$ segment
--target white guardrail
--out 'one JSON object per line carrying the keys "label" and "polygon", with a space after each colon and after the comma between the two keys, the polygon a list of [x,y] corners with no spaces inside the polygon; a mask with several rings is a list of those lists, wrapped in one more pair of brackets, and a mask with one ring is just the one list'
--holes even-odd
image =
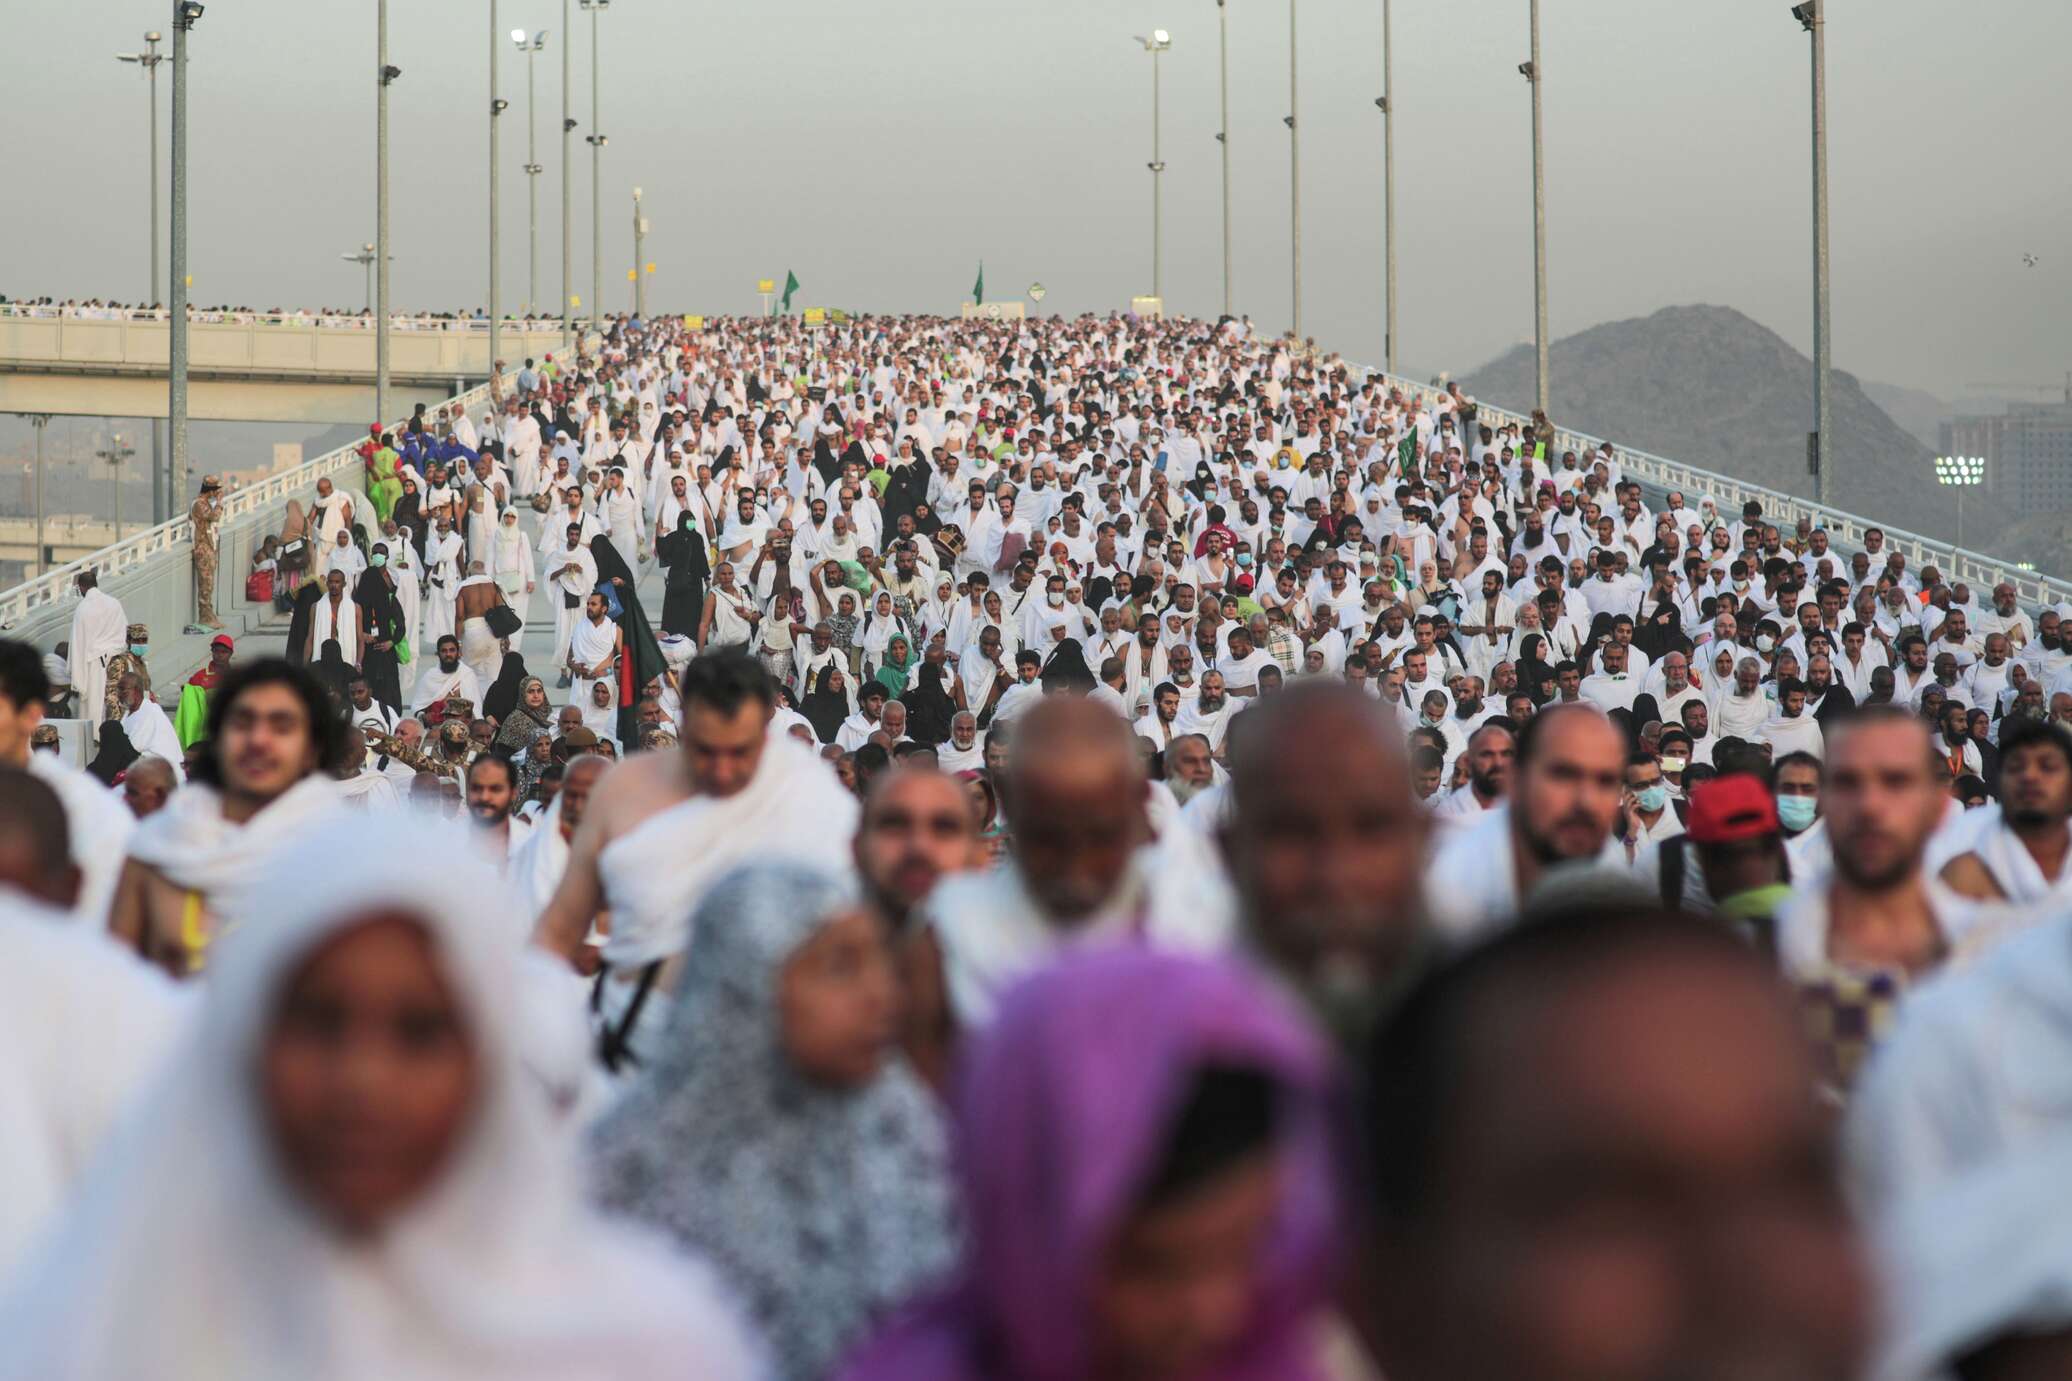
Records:
{"label": "white guardrail", "polygon": [[[0,629],[14,629],[28,619],[72,597],[74,577],[83,569],[96,569],[104,586],[109,578],[167,556],[185,561],[192,541],[192,521],[183,514],[0,593]],[[226,495],[219,532],[237,524],[239,519],[269,507],[278,509],[291,497],[308,497],[318,479],[361,467],[357,440]],[[471,409],[490,398],[486,382],[444,401],[438,408],[461,406]]]}
{"label": "white guardrail", "polygon": [[[1693,506],[1702,495],[1714,498],[1724,518],[1738,519],[1743,504],[1752,500],[1760,504],[1765,520],[1790,534],[1801,517],[1829,532],[1831,546],[1846,558],[1865,547],[1864,532],[1875,527],[1885,534],[1887,550],[1901,550],[1914,574],[1932,564],[1949,584],[1965,582],[1982,602],[1994,585],[2004,581],[2014,586],[2019,602],[2032,606],[2072,602],[2072,582],[2040,573],[2024,565],[1820,505],[1811,500],[1611,442],[1625,475],[1661,492],[1682,491]],[[1605,439],[1557,426],[1554,453],[1575,450],[1580,459],[1603,444]],[[1429,384],[1372,369],[1368,373],[1409,394],[1435,399],[1443,390]],[[1530,418],[1478,400],[1479,419],[1530,427]]]}

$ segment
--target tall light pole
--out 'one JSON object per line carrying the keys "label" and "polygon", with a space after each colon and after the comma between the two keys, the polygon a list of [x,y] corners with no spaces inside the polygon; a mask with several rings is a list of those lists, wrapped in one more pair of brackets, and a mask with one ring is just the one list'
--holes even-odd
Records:
{"label": "tall light pole", "polygon": [[581,8],[590,14],[592,21],[592,131],[586,138],[592,149],[593,179],[592,198],[593,220],[593,277],[590,309],[593,322],[602,325],[602,263],[601,152],[609,140],[601,133],[599,112],[600,74],[598,39],[598,16],[609,7],[610,0],[579,0]]}
{"label": "tall light pole", "polygon": [[562,51],[561,192],[562,267],[560,313],[564,338],[572,331],[572,258],[571,135],[576,123],[570,114],[571,84],[572,31],[569,27],[569,0],[562,0],[562,17],[564,40]]}
{"label": "tall light pole", "polygon": [[1219,28],[1219,77],[1220,127],[1216,138],[1219,143],[1222,171],[1223,316],[1232,316],[1231,186],[1229,141],[1227,0],[1217,0]]}
{"label": "tall light pole", "polygon": [[[1938,456],[1934,460],[1935,475],[1939,485],[1955,489],[1957,505],[1956,542],[1952,552],[1953,562],[1963,546],[1963,523],[1965,490],[1985,483],[1987,462],[1984,456]],[[1950,573],[1954,579],[1957,574],[1954,570]]]}
{"label": "tall light pole", "polygon": [[536,140],[536,56],[544,47],[548,31],[542,30],[528,38],[524,30],[513,30],[511,36],[518,48],[527,58],[528,114],[528,160],[525,166],[529,200],[529,271],[526,312],[538,314],[538,256],[537,179],[544,167],[537,161]]}
{"label": "tall light pole", "polygon": [[109,464],[111,480],[112,517],[115,541],[120,542],[122,538],[121,496],[122,466],[135,452],[135,447],[128,445],[121,432],[112,433],[107,445],[95,451],[95,455]]}
{"label": "tall light pole", "polygon": [[1153,296],[1159,299],[1163,311],[1162,272],[1162,175],[1164,168],[1161,153],[1161,98],[1159,56],[1171,46],[1170,34],[1165,29],[1154,29],[1150,37],[1140,35],[1135,38],[1152,57],[1152,159],[1147,165],[1152,175],[1153,204],[1152,235]]}
{"label": "tall light pole", "polygon": [[375,247],[375,305],[376,355],[375,423],[386,427],[389,421],[388,398],[390,375],[390,266],[389,161],[388,109],[389,87],[401,74],[401,69],[388,63],[387,0],[377,0],[377,185],[376,189],[377,233]]}
{"label": "tall light pole", "polygon": [[1375,101],[1383,116],[1384,146],[1385,327],[1384,358],[1386,371],[1393,375],[1397,370],[1396,335],[1397,264],[1394,236],[1393,121],[1391,29],[1391,0],[1383,0],[1382,19],[1382,44],[1383,94]]}
{"label": "tall light pole", "polygon": [[489,318],[488,334],[489,360],[488,376],[493,382],[499,353],[500,304],[500,240],[499,120],[509,103],[499,97],[499,71],[502,35],[498,20],[498,0],[489,0],[490,35],[489,54],[489,228],[488,247],[489,267],[488,296]]}
{"label": "tall light pole", "polygon": [[371,311],[373,305],[374,283],[374,268],[377,257],[377,247],[371,243],[364,243],[357,253],[342,253],[339,257],[344,260],[361,264],[366,271],[366,308]]}
{"label": "tall light pole", "polygon": [[44,455],[45,432],[51,419],[50,414],[29,414],[28,418],[35,431],[35,456],[34,491],[36,556],[35,567],[37,576],[44,574],[47,565],[46,556],[44,481],[45,468]]}
{"label": "tall light pole", "polygon": [[632,189],[633,201],[634,295],[633,306],[635,316],[644,322],[646,318],[644,256],[644,239],[647,223],[641,211],[643,188],[636,186]]}
{"label": "tall light pole", "polygon": [[187,453],[188,326],[186,169],[187,151],[186,73],[187,33],[203,14],[204,6],[199,0],[173,0],[171,135],[171,177],[169,371],[168,407],[170,446],[169,492],[174,505],[184,496]]}
{"label": "tall light pole", "polygon": [[1297,72],[1297,0],[1289,0],[1290,64],[1290,113],[1284,120],[1290,135],[1291,289],[1292,333],[1299,342],[1302,334],[1300,171],[1298,117],[1299,90]]}
{"label": "tall light pole", "polygon": [[[157,51],[163,35],[156,30],[145,33],[146,50],[142,53],[117,54],[119,61],[137,64],[147,72],[149,93],[149,190],[150,287],[145,300],[154,305],[162,300],[159,251],[158,111],[156,93],[157,66],[166,59]],[[151,476],[154,525],[166,521],[170,500],[161,455],[163,433],[161,420],[151,419]]]}
{"label": "tall light pole", "polygon": [[1824,5],[1821,0],[1805,0],[1790,11],[1810,36],[1813,210],[1814,323],[1813,328],[1815,430],[1811,447],[1816,473],[1816,496],[1823,506],[1833,505],[1838,487],[1834,473],[1829,392],[1831,361],[1831,335],[1829,278],[1828,193],[1824,63]]}
{"label": "tall light pole", "polygon": [[1548,410],[1549,388],[1545,228],[1545,212],[1542,128],[1542,94],[1543,74],[1540,45],[1539,0],[1530,0],[1531,58],[1518,69],[1531,87],[1535,276],[1535,336],[1537,409],[1543,413]]}

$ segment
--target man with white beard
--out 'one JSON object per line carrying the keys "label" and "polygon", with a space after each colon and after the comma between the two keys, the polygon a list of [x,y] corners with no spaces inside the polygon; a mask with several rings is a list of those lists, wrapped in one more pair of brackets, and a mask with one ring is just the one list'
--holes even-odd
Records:
{"label": "man with white beard", "polygon": [[424,592],[423,641],[436,645],[438,640],[455,632],[455,597],[462,578],[460,565],[462,540],[449,519],[442,516],[438,521],[434,536],[426,544],[426,587]]}
{"label": "man with white beard", "polygon": [[977,716],[968,710],[955,712],[950,723],[950,740],[937,748],[937,762],[940,770],[949,773],[983,769],[984,748],[978,739]]}
{"label": "man with white beard", "polygon": [[1215,766],[1208,740],[1201,733],[1185,733],[1175,736],[1164,751],[1164,782],[1178,806],[1183,807],[1213,785]]}

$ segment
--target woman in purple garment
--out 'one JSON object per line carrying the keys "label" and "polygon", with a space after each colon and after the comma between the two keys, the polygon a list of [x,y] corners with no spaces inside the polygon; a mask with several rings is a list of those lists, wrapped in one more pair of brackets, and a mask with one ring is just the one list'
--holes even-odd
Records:
{"label": "woman in purple garment", "polygon": [[1304,1381],[1318,1376],[1318,1326],[1339,1262],[1341,1197],[1331,1067],[1309,1028],[1255,978],[1228,965],[1125,946],[1072,958],[1020,985],[970,1054],[955,1108],[971,1246],[962,1278],[947,1294],[894,1321],[839,1374],[843,1381],[1136,1381]]}

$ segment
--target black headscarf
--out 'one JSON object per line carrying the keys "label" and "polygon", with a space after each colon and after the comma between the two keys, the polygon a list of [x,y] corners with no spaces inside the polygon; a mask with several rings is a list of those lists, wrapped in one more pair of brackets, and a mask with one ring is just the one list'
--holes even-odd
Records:
{"label": "black headscarf", "polygon": [[286,646],[286,657],[292,662],[307,662],[305,650],[307,646],[315,606],[325,592],[325,582],[311,579],[295,593]]}
{"label": "black headscarf", "polygon": [[839,475],[840,466],[825,435],[816,435],[811,466],[826,484],[831,486]]}
{"label": "black headscarf", "polygon": [[818,739],[823,745],[833,743],[842,724],[850,713],[845,691],[832,689],[829,684],[837,669],[831,664],[822,667],[798,707],[798,711],[811,724]]}
{"label": "black headscarf", "polygon": [[521,684],[528,674],[523,658],[516,651],[504,654],[497,677],[484,693],[482,709],[483,716],[501,723],[506,720],[517,703]]}
{"label": "black headscarf", "polygon": [[950,739],[950,721],[956,712],[954,703],[944,687],[947,670],[943,665],[930,663],[924,658],[917,669],[915,681],[900,697],[908,711],[908,736],[918,743],[935,746]]}
{"label": "black headscarf", "polygon": [[104,720],[99,727],[98,751],[85,770],[106,785],[113,786],[119,776],[141,756],[131,743],[121,724],[115,720]]}
{"label": "black headscarf", "polygon": [[337,639],[325,639],[319,650],[319,659],[310,667],[316,676],[337,698],[343,704],[348,696],[350,683],[356,674],[352,666],[343,659],[341,645]]}
{"label": "black headscarf", "polygon": [[605,534],[593,537],[590,548],[598,570],[599,587],[613,586],[620,609],[616,621],[621,629],[624,654],[619,681],[618,739],[621,744],[639,743],[638,699],[648,682],[662,675],[667,665],[652,627],[643,610],[637,591],[637,578]]}
{"label": "black headscarf", "polygon": [[1098,683],[1087,663],[1079,639],[1065,638],[1058,643],[1041,671],[1040,680],[1046,694],[1064,691],[1083,693],[1090,692]]}

